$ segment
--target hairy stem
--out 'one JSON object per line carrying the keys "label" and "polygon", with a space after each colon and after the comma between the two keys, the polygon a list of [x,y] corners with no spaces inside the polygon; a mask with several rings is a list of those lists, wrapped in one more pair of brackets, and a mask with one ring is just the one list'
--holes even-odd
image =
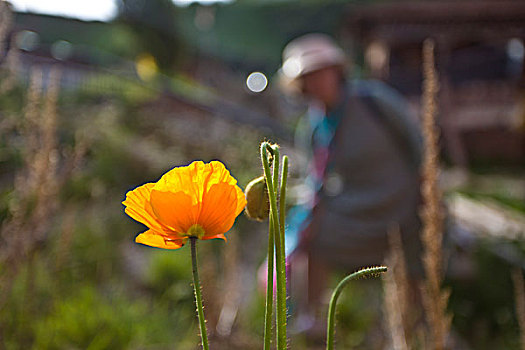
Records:
{"label": "hairy stem", "polygon": [[208,340],[207,335],[206,324],[203,307],[200,282],[198,272],[197,256],[196,247],[196,237],[190,237],[191,247],[192,266],[193,278],[193,282],[196,305],[200,328],[202,343],[203,350],[209,350]]}
{"label": "hairy stem", "polygon": [[[286,334],[286,279],[284,267],[280,258],[283,254],[282,250],[280,230],[280,222],[277,207],[277,187],[279,163],[279,152],[278,147],[272,147],[267,142],[263,142],[261,146],[261,157],[264,169],[265,177],[268,189],[270,204],[270,214],[273,222],[274,236],[276,263],[277,295],[277,315],[276,319],[277,327],[277,349],[280,350],[286,349],[287,345]],[[273,165],[274,173],[272,177],[268,160],[268,148],[271,148],[273,156]]]}
{"label": "hairy stem", "polygon": [[273,221],[271,217],[269,219],[269,232],[268,243],[267,278],[267,289],[265,311],[265,319],[264,342],[264,350],[270,350],[272,335],[273,304],[273,281],[274,259],[274,238]]}
{"label": "hairy stem", "polygon": [[282,314],[283,320],[285,326],[284,330],[286,339],[287,306],[286,305],[287,294],[286,283],[286,261],[285,238],[285,230],[286,210],[285,206],[286,196],[286,188],[288,172],[288,156],[283,156],[282,166],[282,170],[280,188],[279,206],[280,226],[280,254],[278,258],[280,261],[282,277],[283,279],[280,285],[280,292],[283,297],[281,306],[282,310]]}
{"label": "hairy stem", "polygon": [[338,298],[342,291],[345,286],[352,280],[356,279],[360,277],[364,277],[372,275],[377,275],[383,273],[387,271],[387,267],[380,266],[378,267],[373,267],[362,269],[358,271],[353,273],[341,280],[334,290],[331,297],[329,308],[327,323],[327,339],[326,350],[333,350],[334,346],[335,324],[335,314],[337,302]]}

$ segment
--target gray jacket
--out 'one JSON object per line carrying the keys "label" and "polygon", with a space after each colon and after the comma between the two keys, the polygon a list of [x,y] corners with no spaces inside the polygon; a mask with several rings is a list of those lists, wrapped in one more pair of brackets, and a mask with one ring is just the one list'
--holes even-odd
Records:
{"label": "gray jacket", "polygon": [[402,107],[402,101],[388,97],[388,88],[380,83],[359,82],[353,84],[344,102],[343,115],[338,125],[333,139],[329,161],[331,166],[326,170],[322,187],[318,195],[319,201],[313,210],[312,221],[307,229],[310,240],[309,249],[328,262],[347,269],[356,269],[360,267],[381,264],[388,249],[387,231],[398,224],[401,231],[409,263],[418,257],[420,251],[418,210],[419,202],[419,165],[421,150],[420,136],[417,129],[407,117],[408,109]]}

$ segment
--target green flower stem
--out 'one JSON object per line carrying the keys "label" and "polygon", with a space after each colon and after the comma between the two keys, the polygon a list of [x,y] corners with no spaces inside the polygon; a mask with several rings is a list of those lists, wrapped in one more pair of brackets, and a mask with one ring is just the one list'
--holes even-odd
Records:
{"label": "green flower stem", "polygon": [[280,231],[281,253],[279,257],[281,263],[282,275],[284,276],[284,280],[280,287],[281,287],[280,293],[284,296],[283,305],[281,305],[284,311],[284,317],[285,327],[284,331],[286,332],[287,313],[286,304],[287,295],[286,284],[286,257],[285,242],[285,238],[286,202],[286,190],[288,171],[288,157],[283,155],[280,189],[279,205],[280,223]]}
{"label": "green flower stem", "polygon": [[280,233],[283,255],[283,264],[285,264],[285,229],[286,207],[285,209],[286,203],[286,190],[288,171],[288,162],[289,160],[287,156],[283,156],[282,171],[281,177],[279,205],[280,223]]}
{"label": "green flower stem", "polygon": [[274,259],[274,238],[273,221],[271,217],[269,219],[269,227],[268,250],[267,275],[267,287],[265,311],[265,318],[264,341],[264,350],[270,350],[272,335],[273,307],[273,281]]}
{"label": "green flower stem", "polygon": [[208,340],[203,308],[200,282],[198,272],[196,245],[197,237],[190,237],[191,247],[192,266],[194,291],[199,322],[202,341],[202,346],[204,350],[209,350]]}
{"label": "green flower stem", "polygon": [[274,235],[276,262],[276,280],[277,284],[276,288],[277,294],[277,320],[277,349],[287,349],[287,329],[286,284],[286,270],[284,244],[284,222],[283,220],[285,213],[284,209],[281,213],[281,208],[284,204],[283,199],[277,196],[279,192],[279,180],[280,158],[279,146],[272,146],[274,155],[273,160],[273,183],[275,194],[275,207],[277,207],[277,199],[279,202],[279,210],[275,212],[279,213],[279,224],[276,232],[277,238]]}
{"label": "green flower stem", "polygon": [[353,273],[341,280],[337,286],[334,290],[332,294],[329,306],[328,318],[327,323],[327,337],[326,350],[333,350],[334,346],[335,320],[335,315],[337,300],[343,289],[347,284],[349,282],[360,277],[363,277],[371,275],[377,275],[383,273],[387,271],[387,267],[381,266],[375,267],[365,268]]}
{"label": "green flower stem", "polygon": [[272,179],[267,153],[270,146],[273,155],[274,177],[278,180],[279,158],[279,152],[278,147],[272,147],[267,142],[263,142],[261,146],[261,158],[264,169],[265,177],[267,184],[270,203],[270,209],[274,230],[275,253],[276,257],[277,287],[277,315],[276,319],[277,325],[277,350],[285,350],[287,346],[286,333],[286,293],[282,293],[283,289],[285,292],[286,280],[284,267],[281,261],[282,251],[281,246],[279,218],[277,208],[277,193],[276,189],[277,181]]}

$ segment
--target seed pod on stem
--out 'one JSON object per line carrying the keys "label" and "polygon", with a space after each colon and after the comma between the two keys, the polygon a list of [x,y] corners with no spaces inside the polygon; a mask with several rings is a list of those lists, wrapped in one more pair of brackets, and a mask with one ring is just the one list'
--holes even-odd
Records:
{"label": "seed pod on stem", "polygon": [[268,194],[268,189],[263,175],[259,177],[254,179],[247,185],[245,192],[246,199],[247,203],[246,208],[246,215],[250,218],[259,221],[263,221],[269,217],[270,208],[270,204]]}

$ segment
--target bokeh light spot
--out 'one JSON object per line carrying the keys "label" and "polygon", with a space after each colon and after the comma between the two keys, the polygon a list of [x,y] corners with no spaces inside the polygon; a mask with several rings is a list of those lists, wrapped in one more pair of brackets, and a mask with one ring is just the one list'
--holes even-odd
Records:
{"label": "bokeh light spot", "polygon": [[18,48],[24,51],[31,51],[35,50],[38,46],[40,41],[39,36],[36,32],[28,30],[23,30],[16,34],[15,41]]}
{"label": "bokeh light spot", "polygon": [[144,81],[148,81],[154,79],[157,74],[159,69],[155,59],[151,54],[147,53],[143,53],[137,57],[136,62],[135,61],[137,75]]}
{"label": "bokeh light spot", "polygon": [[71,43],[67,41],[64,40],[60,40],[56,42],[51,46],[51,54],[55,59],[60,60],[66,60],[71,57],[71,56],[73,52],[73,47]]}
{"label": "bokeh light spot", "polygon": [[250,91],[258,93],[264,91],[267,86],[268,82],[267,78],[266,77],[263,73],[259,72],[254,72],[250,74],[249,74],[246,80],[246,84],[248,88]]}

